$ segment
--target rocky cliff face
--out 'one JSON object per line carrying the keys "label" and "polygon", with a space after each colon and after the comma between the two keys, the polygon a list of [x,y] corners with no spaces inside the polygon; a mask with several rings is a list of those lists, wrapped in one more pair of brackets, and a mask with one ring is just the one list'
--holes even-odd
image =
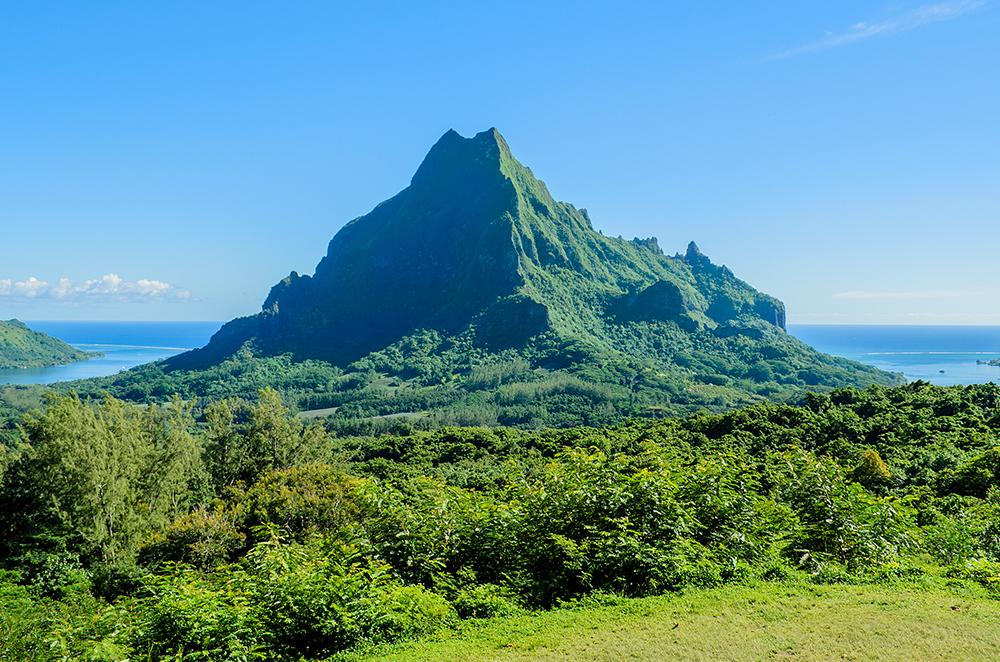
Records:
{"label": "rocky cliff face", "polygon": [[739,330],[763,323],[784,329],[782,302],[760,293],[703,255],[692,241],[684,256],[664,256],[655,238],[629,241],[605,237],[593,229],[587,212],[555,200],[542,182],[514,158],[504,138],[493,128],[467,139],[450,130],[433,146],[406,189],[343,227],[334,237],[313,276],[290,275],[272,288],[259,314],[226,324],[206,348],[174,358],[168,365],[177,368],[207,367],[246,346],[263,355],[289,354],[342,364],[389,345],[417,329],[433,329],[450,335],[472,329],[478,343],[487,348],[517,347],[542,332],[600,343],[609,325],[658,321],[675,323],[686,331],[724,326]]}
{"label": "rocky cliff face", "polygon": [[780,300],[757,291],[734,275],[727,267],[713,264],[710,259],[701,252],[696,243],[691,241],[684,256],[684,261],[690,266],[702,292],[706,295],[709,303],[706,313],[719,324],[731,323],[742,317],[756,318],[785,330],[785,306]]}

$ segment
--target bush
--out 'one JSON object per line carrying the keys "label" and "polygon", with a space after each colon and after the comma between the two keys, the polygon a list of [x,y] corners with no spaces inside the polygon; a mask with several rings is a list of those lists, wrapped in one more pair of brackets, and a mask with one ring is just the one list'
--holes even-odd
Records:
{"label": "bush", "polygon": [[143,580],[146,574],[145,570],[129,560],[120,562],[98,563],[92,566],[89,571],[91,582],[91,590],[94,595],[105,600],[112,601],[120,597],[134,594],[141,590]]}
{"label": "bush", "polygon": [[358,519],[358,510],[353,494],[354,485],[348,476],[328,465],[316,463],[268,472],[251,487],[234,509],[242,515],[243,523],[248,529],[271,525],[279,527],[288,535],[302,539],[315,532],[333,533],[350,528]]}
{"label": "bush", "polygon": [[973,556],[976,550],[976,534],[966,521],[945,516],[940,516],[937,522],[924,529],[924,542],[927,549],[935,558],[948,565],[952,565]]}
{"label": "bush", "polygon": [[826,557],[849,567],[879,565],[895,559],[912,548],[914,543],[910,528],[909,514],[902,503],[869,495],[860,484],[847,482],[842,469],[830,459],[819,459],[801,451],[792,451],[783,455],[787,471],[780,488],[783,497],[792,507],[798,519],[794,532],[791,553],[814,561]]}
{"label": "bush", "polygon": [[947,573],[949,577],[972,580],[994,591],[1000,592],[1000,562],[983,559],[970,559],[949,568]]}
{"label": "bush", "polygon": [[178,567],[173,573],[149,579],[147,587],[152,596],[136,602],[137,622],[129,642],[132,648],[153,659],[187,656],[211,661],[262,659],[266,644],[266,634],[253,606],[239,590],[227,586],[224,581],[212,581],[193,570]]}
{"label": "bush", "polygon": [[440,627],[454,615],[446,600],[419,587],[403,586],[393,580],[387,566],[365,560],[353,546],[314,537],[303,543],[288,543],[276,538],[257,544],[240,564],[208,575],[183,566],[149,580],[151,597],[138,601],[139,623],[131,642],[133,647],[156,658],[182,655],[211,660],[235,660],[276,655],[283,659],[326,657],[364,642],[376,644],[424,634]]}
{"label": "bush", "polygon": [[985,498],[990,488],[1000,487],[1000,447],[995,447],[987,450],[955,470],[942,476],[942,482],[946,490],[955,493]]}
{"label": "bush", "polygon": [[26,660],[43,659],[49,647],[44,640],[51,626],[50,614],[44,603],[26,587],[16,583],[18,577],[9,573],[0,573],[0,659],[11,660]]}
{"label": "bush", "polygon": [[850,475],[851,480],[859,483],[868,489],[877,492],[881,492],[891,484],[892,475],[888,466],[876,450],[866,448],[862,453],[860,462],[852,471]]}
{"label": "bush", "polygon": [[493,584],[478,584],[461,589],[452,602],[453,606],[459,617],[464,619],[505,617],[515,615],[522,611],[509,590]]}
{"label": "bush", "polygon": [[394,642],[429,634],[442,627],[454,618],[455,612],[444,598],[419,586],[400,586],[396,585],[378,596],[377,608],[370,621],[365,623],[363,631],[366,640],[376,642]]}
{"label": "bush", "polygon": [[25,571],[24,579],[37,595],[48,598],[61,599],[72,593],[90,591],[90,578],[82,566],[78,555],[68,552],[57,552],[55,553],[30,553],[21,560]]}
{"label": "bush", "polygon": [[232,559],[236,551],[244,546],[245,535],[237,529],[230,516],[220,510],[198,509],[172,522],[161,532],[153,535],[141,544],[138,551],[139,562],[152,568],[164,562],[186,563],[207,571]]}

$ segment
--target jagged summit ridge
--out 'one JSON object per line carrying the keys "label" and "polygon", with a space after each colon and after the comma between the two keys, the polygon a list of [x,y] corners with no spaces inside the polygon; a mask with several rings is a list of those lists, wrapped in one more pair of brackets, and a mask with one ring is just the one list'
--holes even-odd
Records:
{"label": "jagged summit ridge", "polygon": [[205,348],[173,359],[169,366],[196,367],[215,363],[248,344],[258,355],[291,354],[300,358],[316,358],[342,364],[386,346],[419,329],[434,329],[447,334],[472,333],[479,345],[493,349],[522,346],[540,333],[596,344],[605,343],[609,324],[672,322],[689,331],[727,326],[741,331],[750,320],[783,327],[784,306],[737,279],[728,269],[713,266],[692,241],[685,256],[665,257],[655,238],[629,241],[596,233],[586,212],[552,197],[545,184],[515,158],[503,136],[494,127],[467,138],[450,129],[432,146],[406,189],[343,227],[332,239],[313,276],[292,273],[272,288],[259,314],[228,323]]}
{"label": "jagged summit ridge", "polygon": [[468,138],[463,137],[453,129],[449,129],[431,148],[411,180],[411,187],[431,186],[435,187],[456,177],[468,176],[470,171],[487,178],[491,175],[501,175],[505,159],[511,158],[510,148],[495,127]]}

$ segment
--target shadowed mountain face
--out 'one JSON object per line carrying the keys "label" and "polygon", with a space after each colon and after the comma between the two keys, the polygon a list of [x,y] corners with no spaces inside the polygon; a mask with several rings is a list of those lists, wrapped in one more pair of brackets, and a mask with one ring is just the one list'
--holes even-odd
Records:
{"label": "shadowed mountain face", "polygon": [[684,255],[664,256],[655,239],[630,241],[606,237],[593,229],[585,210],[554,200],[543,183],[514,158],[502,136],[494,128],[467,139],[450,130],[433,146],[406,189],[338,231],[312,277],[293,273],[272,288],[260,314],[228,323],[205,348],[171,359],[167,368],[195,369],[214,365],[245,347],[262,356],[289,354],[298,359],[319,359],[343,365],[391,344],[422,328],[449,334],[471,333],[476,345],[491,351],[517,347],[546,332],[564,340],[600,345],[608,342],[609,328],[639,322],[673,322],[685,331],[760,338],[764,324],[779,332],[784,329],[784,304],[738,280],[728,268],[714,265],[692,242]]}

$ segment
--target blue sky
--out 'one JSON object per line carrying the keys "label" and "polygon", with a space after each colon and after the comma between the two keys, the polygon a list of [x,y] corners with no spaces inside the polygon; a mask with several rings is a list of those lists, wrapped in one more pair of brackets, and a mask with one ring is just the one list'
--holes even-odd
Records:
{"label": "blue sky", "polygon": [[596,227],[612,235],[657,236],[667,252],[680,251],[693,238],[709,256],[788,304],[790,322],[1000,323],[1000,1],[946,0],[935,2],[490,3],[359,3],[339,2],[5,3],[0,12],[0,256],[0,319],[225,319],[257,311],[270,286],[292,269],[310,273],[338,228],[404,187],[430,145],[449,127],[467,135],[494,125],[557,197],[588,209]]}

